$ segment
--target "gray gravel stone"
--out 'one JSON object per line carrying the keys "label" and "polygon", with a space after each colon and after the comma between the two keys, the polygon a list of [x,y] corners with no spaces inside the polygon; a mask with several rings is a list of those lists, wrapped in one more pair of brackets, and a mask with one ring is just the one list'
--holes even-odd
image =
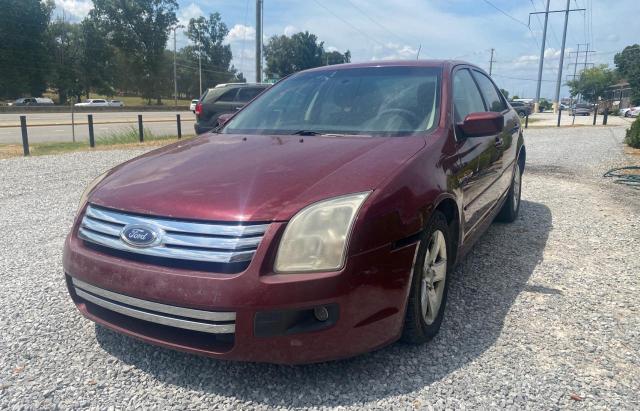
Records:
{"label": "gray gravel stone", "polygon": [[323,408],[366,409],[554,409],[574,406],[593,409],[640,409],[640,261],[637,250],[640,239],[640,192],[599,177],[610,167],[633,161],[622,154],[622,128],[582,128],[527,130],[528,165],[524,177],[521,216],[513,225],[494,224],[458,268],[452,280],[446,317],[440,334],[431,343],[416,347],[398,343],[372,353],[342,361],[295,367],[219,361],[156,348],[114,333],[81,318],[68,297],[62,276],[61,255],[63,240],[70,227],[82,189],[99,173],[142,152],[128,150],[91,152],[0,161],[0,327],[0,408],[7,409],[255,409]]}

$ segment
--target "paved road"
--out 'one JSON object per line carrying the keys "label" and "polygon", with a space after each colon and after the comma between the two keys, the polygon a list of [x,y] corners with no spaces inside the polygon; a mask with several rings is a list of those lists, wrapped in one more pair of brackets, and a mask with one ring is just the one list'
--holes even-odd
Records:
{"label": "paved road", "polygon": [[640,192],[599,177],[610,167],[637,161],[622,154],[624,128],[572,128],[527,130],[528,163],[523,182],[523,201],[520,217],[512,224],[494,224],[452,274],[445,320],[439,335],[426,345],[414,346],[397,343],[372,353],[341,361],[295,367],[218,361],[150,346],[99,327],[81,317],[67,295],[61,268],[62,243],[70,227],[81,191],[97,174],[144,151],[117,150],[0,160],[0,251],[0,409],[155,409],[172,410],[329,408],[352,409],[587,409],[640,410],[640,260],[637,255],[640,238]]}
{"label": "paved road", "polygon": [[[70,113],[26,113],[29,139],[30,143],[72,141],[73,136],[72,125],[72,118]],[[177,134],[176,114],[181,114],[182,132],[186,135],[194,133],[193,125],[196,117],[189,111],[173,112],[142,112],[144,126],[157,135],[173,135]],[[94,132],[96,138],[129,129],[134,126],[137,130],[138,113],[132,112],[99,112],[93,114]],[[0,143],[21,143],[20,114],[0,114]],[[77,141],[88,141],[87,113],[76,113],[74,117],[75,123],[75,135]]]}

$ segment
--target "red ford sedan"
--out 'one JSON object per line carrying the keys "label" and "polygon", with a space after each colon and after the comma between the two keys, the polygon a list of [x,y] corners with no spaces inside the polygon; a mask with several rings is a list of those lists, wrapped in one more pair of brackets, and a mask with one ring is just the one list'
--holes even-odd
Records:
{"label": "red ford sedan", "polygon": [[266,91],[210,133],[156,150],[123,164],[98,177],[83,193],[78,215],[64,246],[64,270],[70,295],[82,314],[98,324],[153,344],[223,359],[280,363],[307,363],[347,357],[373,350],[399,340],[420,344],[435,336],[443,320],[451,270],[495,218],[511,223],[518,215],[525,150],[519,117],[484,71],[467,63],[448,61],[410,61],[327,66],[294,74]]}

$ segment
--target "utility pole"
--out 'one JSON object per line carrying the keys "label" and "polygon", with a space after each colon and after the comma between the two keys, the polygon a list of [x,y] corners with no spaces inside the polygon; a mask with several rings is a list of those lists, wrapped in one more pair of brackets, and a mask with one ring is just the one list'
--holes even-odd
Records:
{"label": "utility pole", "polygon": [[[543,36],[540,55],[535,103],[535,110],[537,113],[539,106],[540,93],[542,78],[543,64],[548,22],[548,15],[551,13],[565,13],[565,22],[563,39],[562,44],[560,68],[558,80],[559,85],[561,81],[561,75],[564,53],[564,48],[566,40],[566,33],[568,21],[568,16],[569,12],[578,11],[583,11],[587,10],[583,8],[571,9],[569,7],[570,0],[567,0],[567,7],[563,10],[557,10],[549,11],[550,0],[547,0],[545,12],[539,12],[529,13],[529,25],[530,27],[531,15],[544,14],[545,16],[545,20],[543,30]],[[558,103],[559,88],[556,97],[556,103],[554,103],[554,110],[557,109]]]}
{"label": "utility pole", "polygon": [[262,24],[263,4],[263,0],[256,0],[256,48],[255,52],[256,64],[256,83],[261,83],[262,81]]}
{"label": "utility pole", "polygon": [[570,0],[567,0],[565,14],[564,26],[560,58],[558,73],[554,103],[554,112],[560,112],[559,108],[560,100],[560,91],[562,80],[562,73],[564,61],[564,54],[565,50],[566,38],[570,8]]}
{"label": "utility pole", "polygon": [[537,83],[535,100],[534,103],[534,113],[539,113],[539,106],[541,85],[543,68],[544,56],[546,40],[548,21],[548,17],[550,4],[550,0],[547,0],[546,5],[544,22],[543,31],[543,35],[541,48],[539,62]]}
{"label": "utility pole", "polygon": [[173,60],[174,82],[174,107],[177,107],[178,94],[177,81],[177,65],[176,58],[177,52],[176,31],[178,28],[182,28],[185,26],[179,25],[173,27],[173,39],[174,47]]}
{"label": "utility pole", "polygon": [[494,61],[495,63],[494,57],[494,53],[495,49],[493,48],[491,48],[491,55],[489,69],[489,76],[493,75],[492,74],[492,68]]}
{"label": "utility pole", "polygon": [[202,50],[201,38],[199,33],[198,38],[198,45],[199,51],[198,55],[199,69],[199,93],[200,91],[199,97],[202,96],[203,91],[202,88],[202,66],[201,62]]}

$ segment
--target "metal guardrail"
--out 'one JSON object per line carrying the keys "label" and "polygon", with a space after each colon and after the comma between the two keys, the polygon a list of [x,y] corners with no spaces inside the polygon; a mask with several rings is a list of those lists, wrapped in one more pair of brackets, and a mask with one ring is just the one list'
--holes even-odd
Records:
{"label": "metal guardrail", "polygon": [[[24,156],[30,156],[30,149],[28,137],[28,128],[26,115],[20,115],[20,124]],[[87,122],[89,137],[89,146],[94,149],[95,146],[95,140],[94,129],[93,114],[87,114]],[[138,114],[138,125],[139,141],[144,143],[144,131],[143,114]],[[182,139],[181,114],[176,114],[176,126],[178,139]],[[74,137],[75,135],[75,124],[73,125],[74,131]]]}

